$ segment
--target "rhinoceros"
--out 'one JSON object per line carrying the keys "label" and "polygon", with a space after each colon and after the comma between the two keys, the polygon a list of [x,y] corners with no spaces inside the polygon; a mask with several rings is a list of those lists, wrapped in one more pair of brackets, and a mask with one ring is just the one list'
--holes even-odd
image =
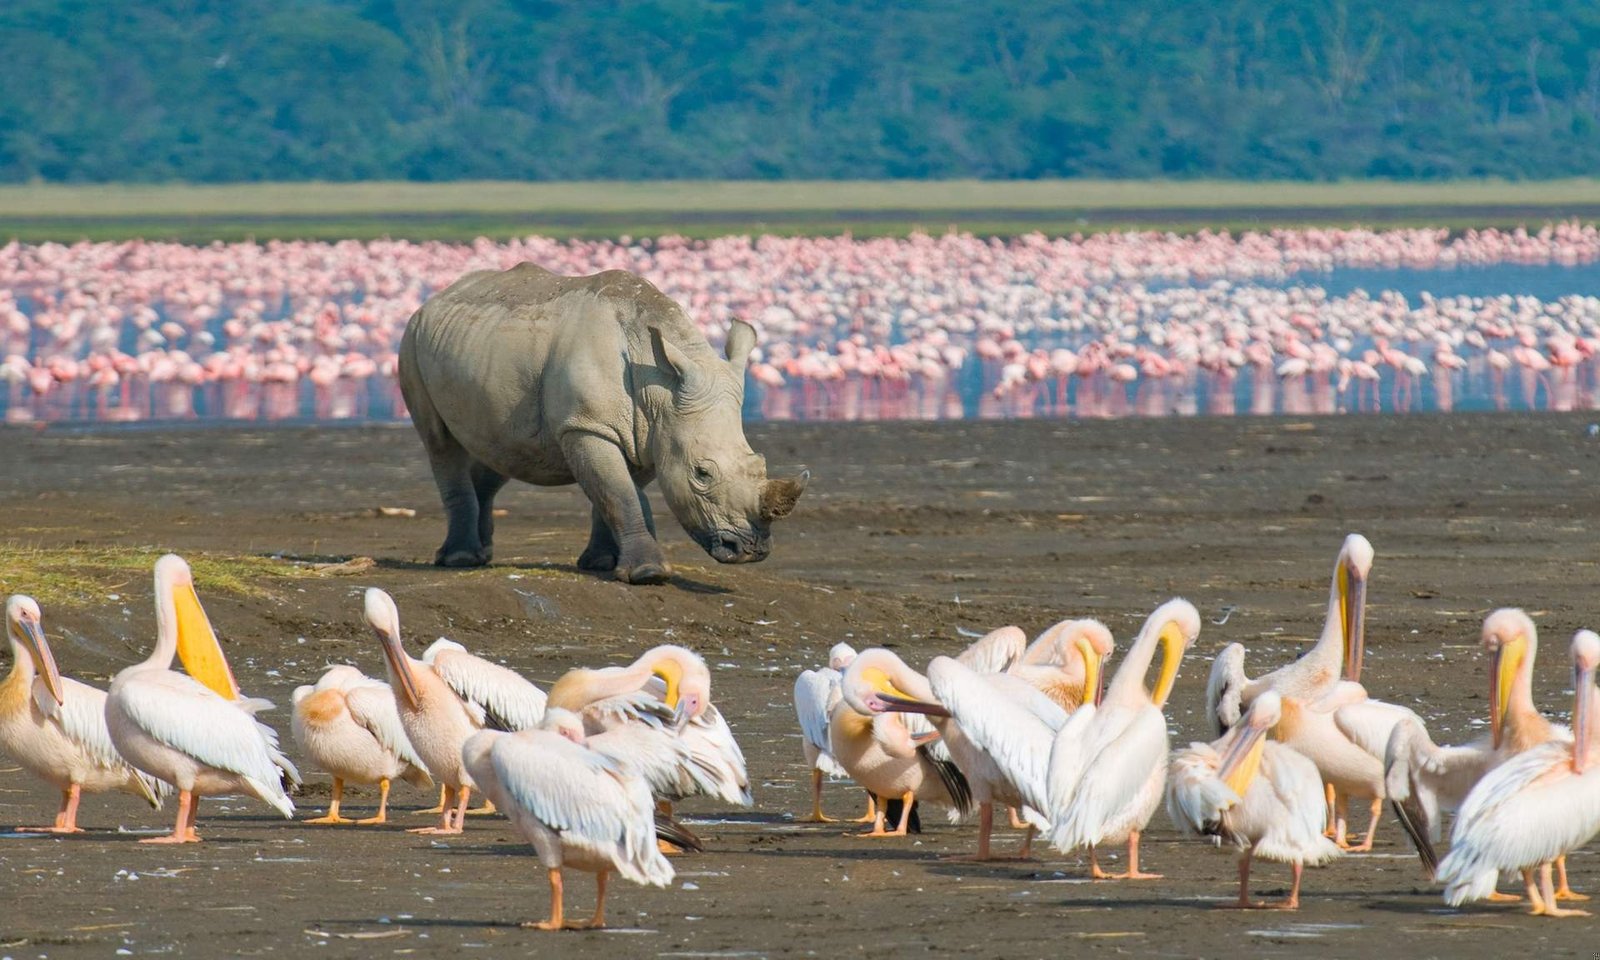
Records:
{"label": "rhinoceros", "polygon": [[637,274],[616,270],[583,277],[559,276],[528,262],[502,272],[472,272],[427,301],[410,319],[399,349],[400,387],[426,451],[448,516],[448,533],[434,560],[441,566],[480,566],[492,559],[493,499],[510,478],[544,486],[578,484],[592,504],[591,534],[577,565],[631,583],[662,582],[672,574],[658,543],[645,485],[655,478],[670,509],[692,539],[722,564],[760,561],[770,553],[771,523],[791,513],[810,476],[769,480],[764,460],[747,443],[741,424],[745,365],[757,339],[754,328],[735,320],[720,359],[679,305]]}

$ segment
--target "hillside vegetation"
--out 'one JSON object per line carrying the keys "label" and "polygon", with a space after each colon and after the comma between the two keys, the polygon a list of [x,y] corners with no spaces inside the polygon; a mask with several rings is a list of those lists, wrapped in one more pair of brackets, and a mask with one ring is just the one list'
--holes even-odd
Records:
{"label": "hillside vegetation", "polygon": [[843,0],[621,0],[6,0],[0,21],[0,180],[15,182],[410,180],[1041,178],[1047,177],[1302,179],[1578,176],[1600,170],[1600,7],[1587,0],[1368,2],[1089,0],[925,0],[864,4]]}

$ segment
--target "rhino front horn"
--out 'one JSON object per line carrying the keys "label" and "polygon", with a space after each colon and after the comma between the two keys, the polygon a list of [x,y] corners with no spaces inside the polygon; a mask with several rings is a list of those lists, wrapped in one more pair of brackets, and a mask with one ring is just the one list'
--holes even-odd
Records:
{"label": "rhino front horn", "polygon": [[809,471],[804,471],[796,477],[763,481],[760,499],[760,513],[763,520],[770,521],[783,518],[791,513],[809,481]]}

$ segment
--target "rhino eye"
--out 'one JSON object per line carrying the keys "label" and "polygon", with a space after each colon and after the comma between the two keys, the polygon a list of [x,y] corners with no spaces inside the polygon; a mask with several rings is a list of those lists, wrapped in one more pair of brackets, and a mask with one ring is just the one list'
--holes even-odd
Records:
{"label": "rhino eye", "polygon": [[694,476],[697,481],[704,484],[710,484],[715,478],[714,470],[708,462],[703,461],[694,465]]}

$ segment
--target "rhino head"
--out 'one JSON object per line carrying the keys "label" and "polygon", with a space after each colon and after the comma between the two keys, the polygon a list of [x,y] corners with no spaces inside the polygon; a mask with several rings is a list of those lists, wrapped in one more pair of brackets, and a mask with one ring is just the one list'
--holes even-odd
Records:
{"label": "rhino head", "polygon": [[658,328],[649,327],[652,352],[671,395],[670,403],[652,405],[651,434],[657,481],[671,511],[691,537],[720,563],[757,562],[771,553],[771,522],[790,514],[809,479],[808,471],[792,478],[768,479],[765,459],[748,446],[742,424],[745,366],[757,339],[752,326],[735,320],[727,338],[725,360],[692,357],[662,336]]}

